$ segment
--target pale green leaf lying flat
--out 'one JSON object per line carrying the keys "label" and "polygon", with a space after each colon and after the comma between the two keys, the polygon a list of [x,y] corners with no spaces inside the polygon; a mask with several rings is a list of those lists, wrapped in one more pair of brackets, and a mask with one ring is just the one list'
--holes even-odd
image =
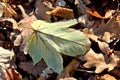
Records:
{"label": "pale green leaf lying flat", "polygon": [[63,65],[62,67],[63,61],[61,55],[58,53],[52,45],[47,42],[49,41],[46,41],[42,35],[37,33],[33,33],[30,39],[29,44],[29,51],[34,63],[38,63],[41,59],[42,57],[46,63],[47,64],[49,68],[51,68],[57,72],[58,73],[60,73],[63,69]]}
{"label": "pale green leaf lying flat", "polygon": [[33,29],[36,30],[43,30],[48,31],[49,29],[49,32],[54,32],[54,30],[65,29],[69,27],[78,23],[76,19],[72,19],[67,21],[62,21],[51,23],[41,20],[34,21],[32,25]]}
{"label": "pale green leaf lying flat", "polygon": [[41,45],[41,40],[37,38],[39,37],[34,33],[33,33],[30,38],[29,42],[29,46],[27,47],[29,47],[29,51],[32,58],[34,62],[34,64],[38,63],[42,58],[43,57],[41,53],[43,47],[41,46],[42,44]]}
{"label": "pale green leaf lying flat", "polygon": [[[64,21],[52,23],[50,23],[40,20],[35,21],[32,25],[33,28],[35,32],[33,33],[33,37],[30,38],[29,47],[30,56],[32,57],[34,62],[36,63],[41,60],[41,57],[44,59],[48,66],[48,67],[52,68],[55,72],[60,73],[62,71],[63,67],[63,63],[60,53],[70,56],[75,56],[86,53],[86,51],[88,51],[90,47],[90,42],[88,38],[82,32],[72,29],[69,28],[69,27],[78,23],[77,20],[73,19],[73,20]],[[35,37],[36,35],[36,39]],[[40,58],[38,58],[39,56]],[[34,47],[36,48],[33,48]],[[30,50],[31,49],[33,50]]]}

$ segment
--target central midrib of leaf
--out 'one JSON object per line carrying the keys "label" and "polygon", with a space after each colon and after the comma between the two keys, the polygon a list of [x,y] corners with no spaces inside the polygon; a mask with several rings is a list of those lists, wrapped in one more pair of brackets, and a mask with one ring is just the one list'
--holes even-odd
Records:
{"label": "central midrib of leaf", "polygon": [[[66,39],[56,36],[53,36],[53,35],[42,32],[39,30],[35,30],[35,32],[39,32],[37,33],[48,35],[54,37],[61,39],[66,40]],[[67,41],[75,43],[79,45],[85,46],[87,46],[80,43],[78,43],[74,41],[72,41],[67,39]]]}
{"label": "central midrib of leaf", "polygon": [[49,49],[49,46],[48,48],[44,41],[41,37],[42,36],[38,36],[42,41],[46,48],[47,49],[53,54],[55,53],[52,53],[51,49]]}

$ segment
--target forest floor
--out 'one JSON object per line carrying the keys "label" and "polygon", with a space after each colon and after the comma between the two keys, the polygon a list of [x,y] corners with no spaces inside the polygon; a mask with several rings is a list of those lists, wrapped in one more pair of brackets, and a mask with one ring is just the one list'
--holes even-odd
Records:
{"label": "forest floor", "polygon": [[[120,1],[118,0],[0,0],[0,55],[0,80],[120,80],[120,46]],[[32,57],[29,54],[28,45],[28,41],[30,36],[33,32],[32,27],[32,23],[37,20],[42,20],[51,23],[62,21],[72,20],[70,19],[76,19],[79,23],[73,26],[70,26],[70,28],[83,32],[89,39],[91,43],[90,48],[85,54],[79,55],[74,57],[63,55],[62,54],[63,62],[63,67],[64,65],[63,71],[59,74],[58,74],[53,70],[48,68],[44,60],[41,60],[38,64],[34,65]]]}

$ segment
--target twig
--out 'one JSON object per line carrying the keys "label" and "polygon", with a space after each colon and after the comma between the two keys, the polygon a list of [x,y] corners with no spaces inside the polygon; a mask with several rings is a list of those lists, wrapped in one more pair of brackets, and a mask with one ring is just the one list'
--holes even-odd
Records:
{"label": "twig", "polygon": [[80,64],[77,60],[73,59],[65,68],[61,74],[57,76],[57,80],[60,80],[58,79],[68,77],[73,74],[75,70],[79,67],[79,63]]}

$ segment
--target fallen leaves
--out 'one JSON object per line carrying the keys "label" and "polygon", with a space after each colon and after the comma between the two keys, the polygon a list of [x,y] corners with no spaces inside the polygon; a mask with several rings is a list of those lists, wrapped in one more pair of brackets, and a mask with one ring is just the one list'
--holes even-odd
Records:
{"label": "fallen leaves", "polygon": [[[113,70],[115,66],[116,68],[117,64],[118,60],[119,62],[119,58],[115,55],[114,54],[110,55],[111,56],[107,59],[103,54],[99,53],[98,54],[96,53],[91,49],[90,50],[85,56],[85,60],[87,61],[84,65],[84,67],[88,68],[95,67],[96,67],[95,72],[96,73],[100,73],[106,69],[108,69],[108,71]],[[105,60],[106,59],[108,60]],[[110,62],[109,63],[109,61],[110,61]]]}
{"label": "fallen leaves", "polygon": [[[59,77],[59,80],[78,80],[76,79],[85,80],[83,79],[90,80],[97,80],[101,79],[110,80],[118,80],[116,79],[110,75],[109,75],[110,72],[115,70],[114,76],[115,75],[120,76],[119,66],[120,52],[119,46],[120,40],[120,18],[119,11],[120,10],[115,7],[118,6],[118,0],[68,0],[70,1],[64,0],[26,0],[28,1],[22,0],[18,1],[12,0],[1,0],[0,5],[0,59],[0,66],[1,64],[0,71],[1,75],[0,79],[5,80],[5,75],[7,79],[18,80],[20,79],[20,74],[24,75],[22,77],[27,74],[21,73],[17,73],[15,67],[14,69],[12,64],[17,64],[17,66],[16,67],[21,69],[27,73],[28,77],[35,77],[35,79],[30,79],[33,80],[44,80],[50,78],[52,75],[56,80],[56,77]],[[76,61],[75,56],[74,58],[71,62],[67,63],[67,66],[64,66],[63,69],[64,71],[61,72],[60,75],[53,75],[54,71],[50,69],[44,68],[48,67],[42,63],[38,62],[39,64],[34,65],[31,58],[29,62],[29,58],[25,56],[27,55],[25,54],[29,55],[28,46],[28,40],[33,31],[34,30],[29,30],[31,29],[31,25],[34,21],[38,19],[46,21],[51,22],[56,22],[64,18],[63,22],[65,22],[67,18],[68,19],[74,18],[75,17],[73,16],[78,17],[77,21],[80,31],[84,32],[87,37],[89,37],[91,44],[92,42],[91,48],[95,51],[90,51],[84,55],[83,56],[86,61],[85,63],[80,60]],[[60,50],[58,51],[62,51],[63,45],[60,44],[63,43],[66,44],[64,46],[71,43],[64,42],[60,39],[55,40],[52,38],[51,40],[51,35],[58,35],[56,36],[62,35],[62,39],[66,35],[63,33],[61,28],[57,29],[55,33],[51,31],[57,28],[57,26],[63,25],[63,26],[69,23],[63,24],[60,23],[55,25],[54,29],[51,24],[51,23],[48,24],[45,24],[46,30],[42,26],[38,26],[43,29],[41,31],[46,32],[46,34],[51,34],[50,36],[43,35],[40,35],[40,38],[45,36],[44,43],[47,43],[47,41],[51,44],[53,44],[52,41],[57,42],[53,45],[51,46],[56,48],[55,44],[56,45],[57,43]],[[33,54],[37,49],[40,54],[35,55],[35,60],[40,59],[39,55],[41,55],[40,51],[40,48],[34,47],[35,50],[31,53]],[[69,37],[75,39],[73,40],[77,40],[77,38],[73,38],[74,36],[76,37],[80,37],[82,36],[77,36],[77,32],[72,36],[70,33]],[[76,55],[72,52],[72,48],[69,52],[65,51],[66,47],[63,51],[64,52],[68,52],[65,54],[69,54]],[[16,63],[10,61],[13,59],[12,54],[16,59]],[[10,50],[14,48],[15,46],[15,56]],[[92,79],[90,78],[95,76],[100,76],[100,78]],[[79,54],[83,49],[82,50],[78,49],[76,54]],[[71,45],[69,45],[70,48],[72,47],[79,48],[75,45],[70,46]],[[40,43],[36,45],[40,45],[42,49],[44,46]],[[32,7],[32,8],[29,12],[29,9],[25,8],[26,6],[30,8]],[[22,17],[13,18],[16,16],[18,16],[18,14]],[[91,71],[92,67],[95,67],[96,69]],[[38,25],[42,23],[39,22],[34,25]],[[72,29],[70,30],[66,30],[66,32],[68,32],[72,31]],[[50,57],[53,55],[46,55],[44,56]],[[61,69],[58,67],[62,65],[58,65],[57,70]],[[74,76],[74,72],[79,77]],[[75,26],[72,26],[72,28],[76,28],[76,24]],[[14,30],[11,32],[8,30],[10,29]],[[53,66],[55,61],[52,57],[53,61]],[[78,68],[83,68],[78,71],[77,67]],[[49,37],[49,41],[45,38]],[[82,40],[85,44],[86,42],[87,41]],[[104,73],[104,72],[102,71],[104,71],[109,74],[105,74]],[[76,22],[71,21],[70,23],[74,23]],[[36,38],[31,39],[35,41]],[[31,12],[30,14],[26,14],[27,11],[27,13]],[[59,44],[58,45],[57,41],[61,43]],[[75,14],[75,11],[79,13]],[[62,31],[62,34],[58,33]],[[89,68],[91,70],[89,70],[85,68]],[[57,60],[58,58],[54,55]],[[72,8],[73,6],[77,8]],[[81,76],[81,75],[85,75],[86,76]],[[12,37],[10,36],[12,33]],[[12,45],[10,43],[11,41]],[[65,62],[64,59],[63,62]],[[5,49],[10,49],[8,50]],[[80,72],[85,72],[83,73]],[[102,73],[100,74],[97,73]],[[87,75],[92,75],[90,76]],[[88,77],[87,79],[85,78]]]}
{"label": "fallen leaves", "polygon": [[98,18],[105,19],[105,17],[101,16],[97,11],[93,11],[89,9],[88,9],[85,11],[89,14]]}
{"label": "fallen leaves", "polygon": [[[80,63],[76,60],[74,58],[64,69],[61,74],[60,73],[57,77],[57,80],[63,80],[67,80],[67,76],[68,77],[70,77],[79,66]],[[71,79],[72,79],[72,78],[71,77]],[[73,80],[74,80],[74,79],[73,78]],[[65,79],[65,78],[66,78],[66,79]],[[69,78],[68,78],[68,79],[69,79]]]}
{"label": "fallen leaves", "polygon": [[52,11],[47,11],[47,15],[48,14],[55,16],[64,18],[69,19],[73,18],[74,16],[73,10],[68,8],[58,7],[59,6],[55,7]]}
{"label": "fallen leaves", "polygon": [[19,65],[19,67],[25,71],[26,71],[30,74],[32,74],[32,75],[37,77],[39,75],[40,76],[43,70],[47,67],[44,61],[40,61],[38,64],[34,65],[33,62],[29,62],[31,61],[27,62],[21,62]]}
{"label": "fallen leaves", "polygon": [[16,70],[12,68],[8,68],[7,70],[6,68],[6,73],[5,74],[6,80],[21,80],[21,76]]}

